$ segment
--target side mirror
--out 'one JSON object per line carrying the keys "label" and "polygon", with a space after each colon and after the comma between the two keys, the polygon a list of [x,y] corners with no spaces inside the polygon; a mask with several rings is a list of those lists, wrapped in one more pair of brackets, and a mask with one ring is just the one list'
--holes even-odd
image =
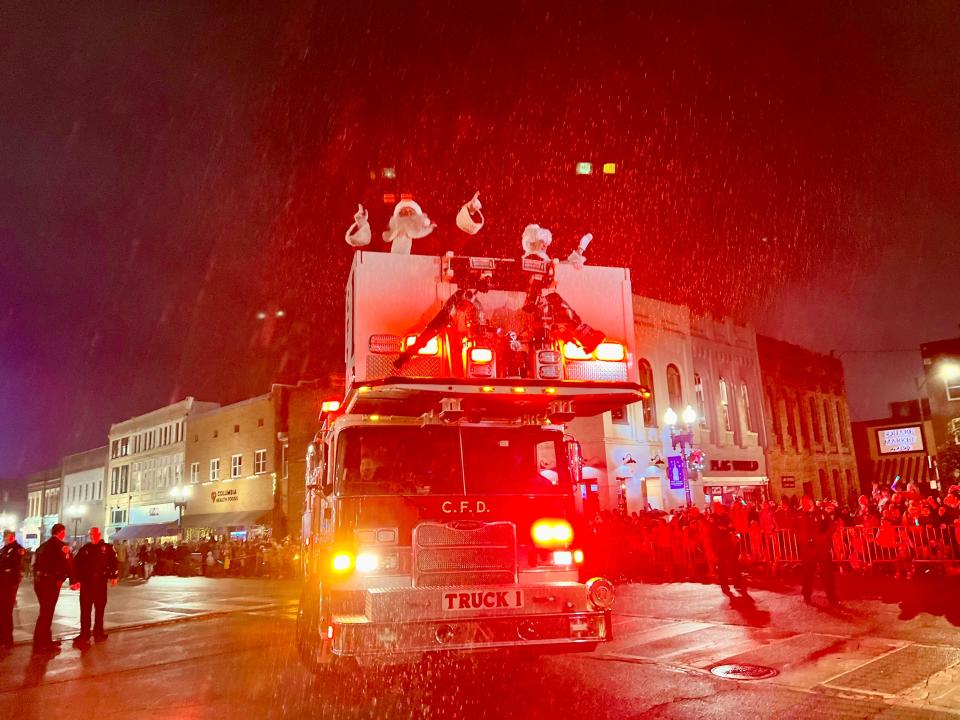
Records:
{"label": "side mirror", "polygon": [[565,445],[569,470],[572,483],[576,485],[582,484],[583,479],[582,474],[583,463],[582,454],[582,448],[579,441],[568,437],[565,441]]}

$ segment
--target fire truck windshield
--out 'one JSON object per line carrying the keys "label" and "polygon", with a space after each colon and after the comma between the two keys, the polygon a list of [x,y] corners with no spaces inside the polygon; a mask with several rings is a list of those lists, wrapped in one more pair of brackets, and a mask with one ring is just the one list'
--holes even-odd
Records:
{"label": "fire truck windshield", "polygon": [[561,494],[571,492],[560,433],[534,428],[491,428],[436,426],[365,426],[344,429],[339,435],[337,457],[337,492],[341,495],[420,495]]}

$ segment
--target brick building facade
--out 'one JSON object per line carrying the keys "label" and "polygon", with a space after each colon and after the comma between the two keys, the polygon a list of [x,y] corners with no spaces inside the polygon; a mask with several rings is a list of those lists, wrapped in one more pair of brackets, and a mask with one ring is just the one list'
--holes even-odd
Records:
{"label": "brick building facade", "polygon": [[765,401],[765,415],[768,437],[766,457],[772,497],[808,495],[816,499],[826,498],[848,502],[860,493],[860,489],[842,365],[840,359],[768,337],[757,336],[757,344]]}

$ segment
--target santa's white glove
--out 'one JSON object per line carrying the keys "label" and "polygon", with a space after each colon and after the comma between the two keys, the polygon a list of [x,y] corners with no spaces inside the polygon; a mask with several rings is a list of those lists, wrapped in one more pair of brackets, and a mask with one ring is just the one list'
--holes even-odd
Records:
{"label": "santa's white glove", "polygon": [[568,256],[567,261],[577,269],[582,269],[585,264],[586,260],[584,253],[593,238],[592,234],[587,233],[581,239],[577,249],[575,250]]}
{"label": "santa's white glove", "polygon": [[347,231],[345,235],[345,239],[348,244],[353,247],[362,247],[368,245],[371,240],[371,233],[368,221],[368,214],[366,209],[360,204],[358,204],[358,210],[354,217],[354,222]]}
{"label": "santa's white glove", "polygon": [[457,226],[464,232],[471,235],[477,234],[483,226],[484,220],[481,210],[481,204],[479,200],[479,191],[476,192],[471,200],[464,204],[458,213],[456,220]]}

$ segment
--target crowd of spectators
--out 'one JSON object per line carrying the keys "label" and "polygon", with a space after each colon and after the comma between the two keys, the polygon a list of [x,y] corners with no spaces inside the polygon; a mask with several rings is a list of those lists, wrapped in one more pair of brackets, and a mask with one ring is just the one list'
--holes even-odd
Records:
{"label": "crowd of spectators", "polygon": [[[783,557],[790,556],[783,535],[800,530],[802,511],[798,497],[784,497],[778,502],[771,500],[755,502],[737,498],[726,504],[715,503],[702,509],[695,506],[665,512],[648,507],[630,513],[599,511],[592,520],[586,549],[591,572],[621,579],[637,579],[657,563],[683,564],[686,575],[707,572],[716,562],[717,518],[722,515],[722,525],[731,530],[741,550],[740,559],[748,562],[770,560],[770,550],[780,550]],[[854,503],[841,504],[828,500],[815,502],[816,513],[830,521],[836,529],[860,527],[878,529],[868,536],[892,547],[905,541],[896,528],[931,528],[956,546],[960,536],[960,485],[951,486],[943,495],[922,493],[912,483],[900,490],[875,484],[871,493],[862,495]],[[867,554],[863,547],[841,547],[842,534],[838,534],[835,555],[851,560],[851,565],[864,564]],[[934,544],[933,549],[944,556],[947,549],[942,541],[939,548]]]}
{"label": "crowd of spectators", "polygon": [[153,575],[165,575],[225,577],[257,577],[284,578],[296,576],[298,566],[297,548],[288,538],[279,543],[264,539],[247,540],[205,538],[195,542],[165,543],[144,541],[134,542],[121,541],[114,544],[121,570],[121,578],[139,578],[146,581]]}

